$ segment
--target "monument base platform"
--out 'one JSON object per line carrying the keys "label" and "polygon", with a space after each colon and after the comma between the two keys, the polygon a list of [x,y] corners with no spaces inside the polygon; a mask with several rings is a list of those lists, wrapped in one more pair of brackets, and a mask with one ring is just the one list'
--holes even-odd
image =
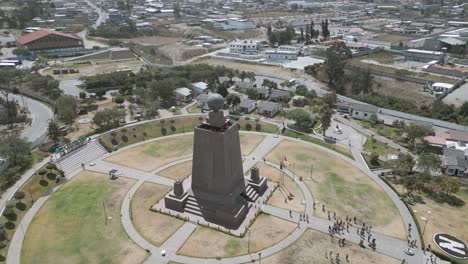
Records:
{"label": "monument base platform", "polygon": [[[190,189],[180,197],[176,197],[172,191],[157,203],[153,206],[151,210],[169,215],[198,224],[206,226],[237,236],[243,236],[249,227],[253,222],[261,207],[268,199],[272,194],[276,187],[276,183],[268,181],[265,177],[261,177],[259,183],[255,183],[245,177],[246,189],[241,196],[246,200],[245,204],[235,211],[229,211],[209,207],[210,211],[203,210],[205,201],[198,201]],[[191,182],[190,177],[184,181]],[[234,223],[231,225],[226,225],[223,223]]]}

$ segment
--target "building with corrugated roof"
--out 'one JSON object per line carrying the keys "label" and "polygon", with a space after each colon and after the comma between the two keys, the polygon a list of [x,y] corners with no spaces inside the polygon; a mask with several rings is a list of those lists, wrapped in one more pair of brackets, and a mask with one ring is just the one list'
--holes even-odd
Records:
{"label": "building with corrugated roof", "polygon": [[17,37],[17,43],[19,47],[22,47],[34,52],[43,52],[55,54],[66,55],[74,55],[80,53],[84,48],[84,44],[82,38],[78,36],[57,31],[54,31],[46,29],[42,29],[31,33]]}

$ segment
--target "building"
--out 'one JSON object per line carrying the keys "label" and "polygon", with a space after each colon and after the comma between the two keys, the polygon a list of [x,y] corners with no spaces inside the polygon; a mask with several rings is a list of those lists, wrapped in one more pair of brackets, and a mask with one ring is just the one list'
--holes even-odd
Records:
{"label": "building", "polygon": [[178,88],[174,91],[176,98],[176,100],[183,102],[187,102],[191,101],[193,97],[192,96],[192,91],[189,89],[185,87],[181,87],[183,88]]}
{"label": "building", "polygon": [[447,175],[464,177],[468,166],[467,160],[465,159],[465,155],[464,151],[458,149],[446,148],[444,149],[443,158],[443,166]]}
{"label": "building", "polygon": [[261,101],[257,103],[257,113],[263,116],[265,116],[271,118],[275,116],[277,114],[282,110],[282,105],[279,103],[271,102]]}
{"label": "building", "polygon": [[351,116],[356,119],[363,120],[370,120],[371,116],[376,114],[378,111],[378,107],[371,105],[354,103],[352,104],[351,105]]}
{"label": "building", "polygon": [[287,102],[290,100],[291,96],[289,92],[287,91],[275,89],[273,89],[270,95],[270,100],[274,102]]}
{"label": "building", "polygon": [[58,31],[54,31],[46,29],[42,29],[31,33],[17,37],[17,41],[18,47],[22,47],[34,52],[43,52],[51,54],[72,55],[81,54],[84,48],[84,44],[82,39],[78,36],[70,34],[63,33]]}
{"label": "building", "polygon": [[297,60],[298,54],[297,52],[293,51],[286,50],[272,49],[268,49],[270,50],[265,50],[265,58],[272,60]]}
{"label": "building", "polygon": [[444,53],[442,52],[426,50],[414,49],[407,49],[405,53],[405,59],[414,61],[427,62],[434,61],[434,60],[438,61],[444,58]]}
{"label": "building", "polygon": [[240,91],[244,91],[248,89],[250,89],[256,87],[256,85],[254,81],[250,81],[251,80],[247,81],[237,81],[235,84],[236,88]]}
{"label": "building", "polygon": [[439,82],[438,82],[431,84],[431,87],[435,92],[448,93],[452,92],[454,86],[451,84]]}
{"label": "building", "polygon": [[208,91],[208,87],[207,83],[203,82],[195,82],[197,83],[192,83],[192,86],[194,90],[195,94],[200,94],[207,93]]}
{"label": "building", "polygon": [[243,114],[249,113],[255,110],[257,106],[257,102],[256,100],[246,99],[242,99],[240,103],[236,108],[238,112],[245,113]]}
{"label": "building", "polygon": [[243,40],[239,41],[233,41],[228,44],[229,52],[232,53],[248,55],[257,55],[259,51],[260,51],[262,47],[260,42],[255,40]]}

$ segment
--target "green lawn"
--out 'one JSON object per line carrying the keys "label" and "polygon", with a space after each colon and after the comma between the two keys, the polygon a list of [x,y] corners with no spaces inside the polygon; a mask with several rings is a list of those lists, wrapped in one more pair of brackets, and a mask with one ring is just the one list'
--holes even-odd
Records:
{"label": "green lawn", "polygon": [[126,191],[130,188],[134,181],[123,178],[111,182],[107,175],[85,171],[66,184],[50,197],[35,216],[27,232],[23,246],[21,259],[23,263],[140,263],[146,256],[144,250],[133,244],[127,236],[120,223],[120,211],[121,203],[125,196]]}
{"label": "green lawn", "polygon": [[[160,120],[127,128],[123,132],[123,129],[117,130],[115,136],[111,135],[111,133],[107,133],[100,137],[100,142],[109,150],[113,150],[115,145],[120,148],[148,139],[187,132],[193,132],[194,127],[200,123],[205,117],[201,115],[197,116],[189,116],[169,118],[164,120],[162,124]],[[272,133],[276,133],[277,129],[275,125],[253,120],[246,120],[243,118],[238,121],[241,126],[241,130],[246,130],[246,124],[251,124],[251,131],[257,131],[256,126],[257,122],[261,126],[259,132]]]}
{"label": "green lawn", "polygon": [[355,122],[363,127],[368,129],[378,134],[388,138],[393,139],[401,133],[400,129],[386,125],[382,124],[373,124],[369,122],[355,119],[351,119],[351,121]]}
{"label": "green lawn", "polygon": [[[366,215],[366,224],[385,226],[395,219],[394,215],[400,215],[392,201],[385,192],[368,184],[354,181],[350,181],[341,175],[331,172],[325,178],[325,181],[318,185],[318,190],[320,199],[335,210],[342,213],[344,215],[355,215],[357,211],[361,215]],[[365,201],[373,201],[359,207],[358,205],[363,203]],[[375,214],[374,212],[380,212],[379,214]],[[385,207],[385,211],[381,209]],[[341,201],[346,201],[345,203]]]}
{"label": "green lawn", "polygon": [[302,140],[310,142],[330,149],[335,151],[353,160],[354,160],[354,158],[352,154],[349,150],[344,148],[321,140],[307,135],[301,134],[298,133],[293,131],[288,130],[282,135],[294,138],[298,138]]}
{"label": "green lawn", "polygon": [[377,140],[373,139],[374,138],[367,137],[365,144],[363,146],[365,151],[372,153],[372,152],[376,152],[379,156],[386,157],[390,154],[398,154],[398,151]]}

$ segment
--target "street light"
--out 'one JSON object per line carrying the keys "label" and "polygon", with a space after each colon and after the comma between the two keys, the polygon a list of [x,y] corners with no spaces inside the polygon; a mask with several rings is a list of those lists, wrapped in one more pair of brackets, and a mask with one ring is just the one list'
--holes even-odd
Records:
{"label": "street light", "polygon": [[261,252],[258,253],[259,257],[259,264],[261,264]]}
{"label": "street light", "polygon": [[248,228],[248,252],[250,255],[250,228]]}

